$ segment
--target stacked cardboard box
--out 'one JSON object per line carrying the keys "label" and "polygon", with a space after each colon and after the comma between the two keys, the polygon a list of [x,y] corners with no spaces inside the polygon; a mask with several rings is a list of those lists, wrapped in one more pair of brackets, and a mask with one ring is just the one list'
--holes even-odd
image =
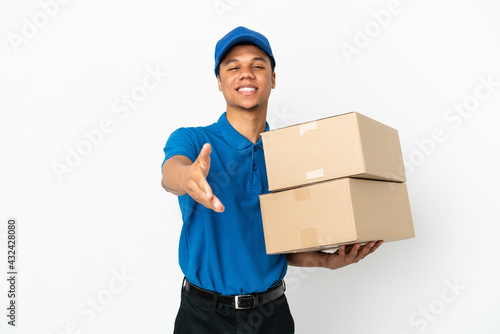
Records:
{"label": "stacked cardboard box", "polygon": [[262,136],[270,193],[261,196],[260,200],[267,253],[272,254],[327,249],[346,244],[376,240],[393,241],[415,237],[414,233],[399,138],[396,130],[356,112],[353,112],[266,132]]}

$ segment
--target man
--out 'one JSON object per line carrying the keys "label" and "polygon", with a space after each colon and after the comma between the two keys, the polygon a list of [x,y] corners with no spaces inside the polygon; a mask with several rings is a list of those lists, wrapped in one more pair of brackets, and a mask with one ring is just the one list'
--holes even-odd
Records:
{"label": "man", "polygon": [[215,70],[219,89],[227,102],[227,108],[216,123],[206,127],[180,128],[171,134],[165,147],[165,158],[163,168],[162,186],[168,191],[178,196],[183,222],[179,247],[179,264],[185,276],[181,297],[181,305],[176,319],[174,333],[294,333],[294,324],[284,293],[285,288],[283,281],[288,265],[325,267],[335,269],[357,262],[377,249],[381,241],[348,247],[342,246],[334,253],[313,252],[284,255],[266,255],[259,202],[259,194],[269,192],[260,133],[269,130],[266,119],[269,96],[276,83],[275,60],[268,39],[259,33],[240,26],[231,31],[217,43],[215,51]]}

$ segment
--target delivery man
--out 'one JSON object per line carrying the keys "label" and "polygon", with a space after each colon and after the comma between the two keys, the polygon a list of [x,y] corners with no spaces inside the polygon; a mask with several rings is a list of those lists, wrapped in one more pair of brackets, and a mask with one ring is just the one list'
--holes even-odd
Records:
{"label": "delivery man", "polygon": [[[181,303],[175,323],[174,333],[182,334],[195,333],[294,333],[294,323],[284,294],[285,286],[283,281],[288,265],[301,266],[314,266],[335,269],[357,262],[377,249],[382,242],[370,242],[362,246],[358,244],[349,247],[341,246],[335,253],[313,252],[284,255],[266,255],[259,200],[259,195],[268,192],[268,185],[260,133],[270,130],[266,120],[269,96],[276,83],[275,60],[268,39],[261,34],[243,27],[237,27],[218,41],[215,50],[215,72],[219,88],[227,104],[226,112],[222,113],[217,122],[205,127],[179,128],[171,134],[164,149],[165,159],[162,168],[162,186],[168,191],[178,196],[183,222],[179,246],[179,264],[185,276],[182,288]],[[191,88],[194,92],[201,89],[195,82]]]}

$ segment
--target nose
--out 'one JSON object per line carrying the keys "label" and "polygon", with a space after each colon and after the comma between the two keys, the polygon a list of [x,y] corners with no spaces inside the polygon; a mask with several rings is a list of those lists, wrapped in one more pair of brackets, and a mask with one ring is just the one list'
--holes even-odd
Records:
{"label": "nose", "polygon": [[252,66],[242,66],[241,70],[240,71],[240,79],[254,79],[255,77],[253,70],[251,67]]}

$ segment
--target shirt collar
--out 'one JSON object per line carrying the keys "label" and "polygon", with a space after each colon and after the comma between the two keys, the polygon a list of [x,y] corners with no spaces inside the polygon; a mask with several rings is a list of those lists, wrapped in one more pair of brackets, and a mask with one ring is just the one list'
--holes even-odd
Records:
{"label": "shirt collar", "polygon": [[[228,121],[226,115],[225,111],[220,117],[217,123],[220,129],[222,135],[224,139],[233,149],[238,150],[242,150],[254,145],[253,143],[242,135],[235,129],[233,127]],[[255,145],[260,147],[262,150],[262,137]],[[269,125],[266,121],[266,127],[265,132],[269,131]]]}

